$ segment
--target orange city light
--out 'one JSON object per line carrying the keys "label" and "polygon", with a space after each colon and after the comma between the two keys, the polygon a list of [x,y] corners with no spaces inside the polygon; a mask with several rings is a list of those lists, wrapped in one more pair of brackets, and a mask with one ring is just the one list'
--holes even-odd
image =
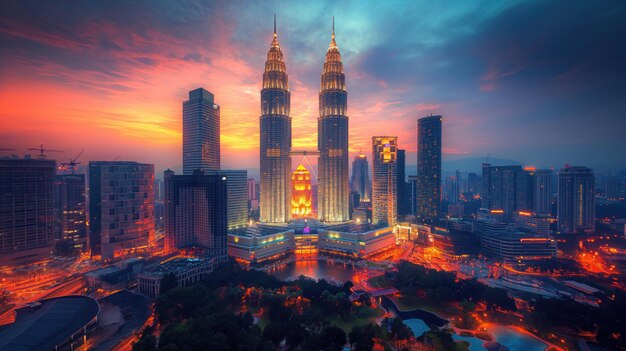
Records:
{"label": "orange city light", "polygon": [[292,191],[291,206],[292,208],[291,213],[293,218],[303,218],[312,216],[312,196],[310,172],[303,165],[299,165],[292,175]]}

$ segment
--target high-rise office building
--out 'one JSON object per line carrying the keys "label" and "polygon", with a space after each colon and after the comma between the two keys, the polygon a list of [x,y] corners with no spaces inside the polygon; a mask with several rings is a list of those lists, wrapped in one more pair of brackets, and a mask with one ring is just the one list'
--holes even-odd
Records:
{"label": "high-rise office building", "polygon": [[221,261],[227,260],[227,233],[228,219],[227,198],[228,176],[220,173],[206,174],[202,170],[197,170],[191,175],[175,175],[173,171],[167,169],[164,173],[165,205],[165,246],[167,251],[190,247],[202,249],[205,254],[216,257]]}
{"label": "high-rise office building", "polygon": [[409,181],[408,183],[410,198],[410,213],[414,215],[415,214],[417,213],[417,194],[418,196],[417,189],[417,175],[409,175],[408,177]]}
{"label": "high-rise office building", "polygon": [[611,200],[623,200],[626,196],[626,171],[622,171],[617,173],[608,173],[600,174],[598,183],[599,189],[603,192],[606,199]]}
{"label": "high-rise office building", "polygon": [[534,176],[533,195],[534,204],[533,209],[538,214],[550,214],[552,206],[552,196],[553,192],[552,187],[552,180],[553,174],[552,170],[548,169],[541,169],[536,171]]}
{"label": "high-rise office building", "polygon": [[481,178],[477,173],[471,172],[467,174],[467,185],[466,192],[467,192],[473,195],[473,194],[477,194],[481,192],[482,186],[482,182]]}
{"label": "high-rise office building", "polygon": [[566,233],[573,233],[580,232],[593,233],[595,229],[595,178],[592,170],[586,167],[571,167],[567,166],[559,171],[558,180],[558,223],[560,231]]}
{"label": "high-rise office building", "polygon": [[54,183],[54,188],[56,232],[55,237],[57,241],[55,250],[57,255],[66,256],[72,256],[77,255],[86,250],[87,238],[86,211],[85,180],[85,174],[66,174],[56,176]]}
{"label": "high-rise office building", "polygon": [[261,188],[260,205],[260,221],[268,223],[284,223],[289,220],[291,208],[290,203],[291,155],[291,128],[290,105],[290,94],[288,86],[288,77],[282,51],[278,42],[276,30],[276,22],[274,18],[274,30],[273,39],[268,53],[263,76],[263,87],[261,93],[260,142],[260,184]]}
{"label": "high-rise office building", "polygon": [[313,213],[312,210],[312,199],[311,178],[310,173],[302,163],[297,167],[292,176],[292,188],[291,211],[292,218],[304,218],[311,217]]}
{"label": "high-rise office building", "polygon": [[349,208],[350,214],[350,219],[355,221],[354,214],[355,209],[357,209],[361,207],[360,194],[356,191],[351,191],[350,194]]}
{"label": "high-rise office building", "polygon": [[221,170],[219,171],[210,171],[204,173],[209,175],[214,174],[219,174],[227,177],[227,208],[228,228],[233,229],[243,227],[247,225],[248,221],[247,190],[247,179],[248,175],[246,170]]}
{"label": "high-rise office building", "polygon": [[335,40],[334,25],[334,20],[330,46],[327,51],[323,68],[319,98],[318,139],[318,149],[320,154],[318,161],[318,216],[321,221],[328,222],[343,222],[349,220],[349,190],[348,129],[347,104],[347,92],[341,56]]}
{"label": "high-rise office building", "polygon": [[397,137],[393,136],[373,136],[372,141],[373,169],[372,194],[372,222],[375,224],[384,223],[388,225],[395,225],[397,222],[397,212],[398,204],[397,183],[398,179],[397,160]]}
{"label": "high-rise office building", "polygon": [[255,200],[257,200],[256,187],[256,180],[253,178],[248,178],[247,183],[247,198],[249,202]]}
{"label": "high-rise office building", "polygon": [[398,199],[398,216],[402,218],[407,215],[411,213],[410,196],[410,192],[409,185],[406,181],[406,150],[398,149],[397,156],[397,171],[398,175],[397,180],[397,191],[396,191]]}
{"label": "high-rise office building", "polygon": [[247,192],[247,170],[221,170],[219,171],[205,171],[204,175],[219,175],[226,176],[227,180],[227,207],[228,229],[233,229],[246,226],[248,221]]}
{"label": "high-rise office building", "polygon": [[482,182],[483,180],[483,189],[481,193],[483,207],[492,210],[502,210],[507,221],[511,219],[513,215],[516,211],[532,211],[533,177],[532,172],[525,170],[520,166],[495,166],[485,163],[483,167]]}
{"label": "high-rise office building", "polygon": [[154,165],[128,161],[90,161],[89,166],[89,199],[90,245],[93,255],[100,255],[103,261],[133,253],[147,251],[154,238],[155,225],[154,216]]}
{"label": "high-rise office building", "polygon": [[53,186],[56,164],[55,160],[36,159],[0,158],[0,265],[15,266],[49,258],[53,249],[54,241],[54,199]]}
{"label": "high-rise office building", "polygon": [[453,176],[447,176],[444,181],[443,188],[443,196],[449,204],[455,204],[459,202],[460,192],[460,187],[458,179],[458,175]]}
{"label": "high-rise office building", "polygon": [[436,220],[440,217],[441,205],[441,173],[442,139],[442,116],[429,116],[418,119],[418,126],[417,175],[417,208],[416,217],[421,221],[431,222]]}
{"label": "high-rise office building", "polygon": [[361,202],[370,202],[371,196],[371,183],[369,175],[369,166],[368,161],[366,155],[361,152],[356,157],[355,155],[352,166],[351,186],[352,190],[358,192]]}
{"label": "high-rise office building", "polygon": [[189,100],[183,102],[183,174],[191,174],[195,169],[208,170],[220,170],[220,107],[214,103],[214,95],[202,88],[199,88],[189,92]]}

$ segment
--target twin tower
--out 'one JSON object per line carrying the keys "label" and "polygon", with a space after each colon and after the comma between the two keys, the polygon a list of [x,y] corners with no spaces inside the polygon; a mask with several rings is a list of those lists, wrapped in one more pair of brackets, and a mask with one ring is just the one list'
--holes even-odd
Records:
{"label": "twin tower", "polygon": [[[274,18],[274,34],[265,65],[261,95],[260,136],[260,178],[261,182],[260,217],[262,223],[287,223],[291,218],[291,174],[292,134],[290,110],[290,96],[286,67],[277,37],[276,28],[276,21]],[[318,203],[317,207],[318,219],[323,222],[343,222],[349,220],[348,153],[347,93],[340,53],[335,41],[334,24],[333,19],[333,29],[322,72],[319,99],[318,136]]]}

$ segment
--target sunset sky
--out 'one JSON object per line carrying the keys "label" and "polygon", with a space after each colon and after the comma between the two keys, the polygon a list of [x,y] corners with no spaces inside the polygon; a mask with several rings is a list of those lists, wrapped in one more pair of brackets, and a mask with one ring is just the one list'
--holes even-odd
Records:
{"label": "sunset sky", "polygon": [[361,149],[370,153],[372,135],[398,135],[400,147],[408,149],[407,164],[416,164],[416,118],[432,113],[444,115],[444,159],[499,157],[539,167],[560,167],[566,163],[601,169],[626,169],[626,1],[460,1],[324,1],[243,2],[235,1],[2,1],[0,16],[0,148],[16,148],[19,155],[40,144],[66,153],[50,155],[64,161],[85,149],[81,161],[118,159],[155,163],[158,175],[166,168],[181,170],[181,136],[182,103],[190,90],[202,87],[212,92],[221,108],[222,168],[258,169],[260,94],[263,67],[272,37],[273,13],[278,17],[278,35],[289,73],[295,149],[316,149],[319,82],[324,56],[330,40],[331,20],[335,16],[337,43],[342,53],[349,95],[350,148],[354,155]]}

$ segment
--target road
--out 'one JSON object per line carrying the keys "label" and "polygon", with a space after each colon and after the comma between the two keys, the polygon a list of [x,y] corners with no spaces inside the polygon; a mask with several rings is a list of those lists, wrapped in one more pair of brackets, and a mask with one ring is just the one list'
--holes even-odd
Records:
{"label": "road", "polygon": [[[15,306],[18,307],[24,304],[36,301],[43,299],[63,296],[81,293],[84,288],[84,282],[82,276],[78,276],[60,284],[47,290],[42,290],[37,294],[30,297],[23,301],[21,301]],[[13,308],[0,315],[0,326],[14,322],[14,314],[13,312],[15,308]],[[46,285],[47,281],[41,281],[42,286]]]}

